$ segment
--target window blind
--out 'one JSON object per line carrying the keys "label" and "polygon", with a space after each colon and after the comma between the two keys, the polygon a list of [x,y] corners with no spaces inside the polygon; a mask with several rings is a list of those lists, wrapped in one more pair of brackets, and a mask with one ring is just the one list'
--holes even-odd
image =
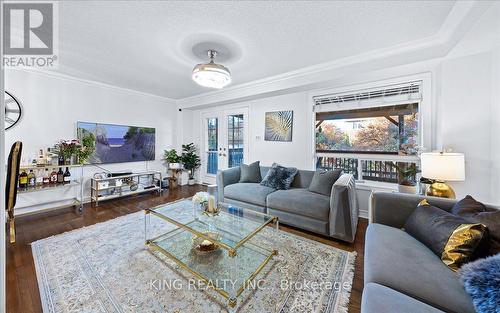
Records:
{"label": "window blind", "polygon": [[392,105],[410,102],[417,102],[422,99],[422,81],[414,81],[400,84],[385,86],[369,89],[338,93],[329,94],[314,96],[313,99],[316,112],[329,111],[343,109],[350,109],[358,107],[366,107]]}

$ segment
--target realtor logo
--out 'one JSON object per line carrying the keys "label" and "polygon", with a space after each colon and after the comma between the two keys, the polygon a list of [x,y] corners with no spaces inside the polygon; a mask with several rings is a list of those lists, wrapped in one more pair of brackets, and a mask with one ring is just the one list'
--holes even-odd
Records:
{"label": "realtor logo", "polygon": [[3,2],[3,53],[4,55],[2,65],[5,67],[43,67],[55,68],[57,65],[57,23],[57,3],[53,2]]}

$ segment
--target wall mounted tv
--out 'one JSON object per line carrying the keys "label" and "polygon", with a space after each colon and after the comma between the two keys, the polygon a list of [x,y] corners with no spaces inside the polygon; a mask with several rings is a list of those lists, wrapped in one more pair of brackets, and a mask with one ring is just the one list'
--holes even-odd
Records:
{"label": "wall mounted tv", "polygon": [[155,160],[155,128],[140,127],[86,122],[77,122],[77,133],[80,140],[87,134],[90,133],[94,135],[96,139],[96,147],[95,151],[89,160],[89,163],[97,164],[116,163],[144,161]]}

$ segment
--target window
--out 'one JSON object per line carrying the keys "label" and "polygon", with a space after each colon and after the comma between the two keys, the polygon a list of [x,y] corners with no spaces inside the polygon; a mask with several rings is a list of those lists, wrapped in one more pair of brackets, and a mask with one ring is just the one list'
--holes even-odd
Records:
{"label": "window", "polygon": [[316,114],[316,152],[324,152],[361,153],[392,154],[415,155],[418,147],[418,103],[341,111],[321,112]]}
{"label": "window", "polygon": [[395,164],[402,168],[414,165],[417,161],[417,153],[421,144],[419,118],[419,107],[421,99],[421,81],[413,82],[351,93],[323,95],[314,97],[315,107],[315,136],[316,168],[328,169],[341,168],[346,173],[350,173],[358,180],[397,183],[399,178]]}

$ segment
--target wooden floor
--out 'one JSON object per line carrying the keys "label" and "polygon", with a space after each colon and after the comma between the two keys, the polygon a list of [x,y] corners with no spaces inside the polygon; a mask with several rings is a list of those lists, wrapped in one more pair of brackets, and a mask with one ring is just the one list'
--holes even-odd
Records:
{"label": "wooden floor", "polygon": [[[191,196],[196,192],[206,188],[200,185],[194,186],[184,186],[172,191],[166,191],[160,196],[149,194],[104,202],[98,206],[98,210],[87,205],[82,215],[76,214],[73,209],[66,209],[50,213],[46,213],[24,217],[17,220],[17,241],[13,246],[6,242],[7,250],[7,313],[21,313],[42,312],[34,264],[29,243],[44,238],[82,227],[105,221],[124,215],[135,212],[164,203]],[[357,252],[354,281],[350,299],[349,312],[360,312],[361,294],[363,286],[363,265],[364,237],[367,224],[367,219],[360,219],[355,244],[349,244],[299,230],[295,228],[280,225],[280,229],[296,234],[342,249]]]}

